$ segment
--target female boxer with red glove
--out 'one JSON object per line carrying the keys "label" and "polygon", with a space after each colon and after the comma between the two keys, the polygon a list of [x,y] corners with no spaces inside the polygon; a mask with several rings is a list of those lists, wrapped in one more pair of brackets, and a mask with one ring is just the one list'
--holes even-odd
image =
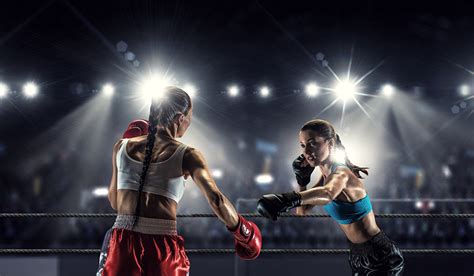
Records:
{"label": "female boxer with red glove", "polygon": [[183,276],[188,275],[190,264],[185,252],[183,238],[176,233],[176,219],[178,203],[184,192],[184,175],[190,175],[199,187],[217,216],[234,236],[236,253],[243,259],[254,259],[258,257],[261,247],[261,235],[258,227],[238,214],[232,204],[220,191],[211,176],[203,155],[196,149],[188,147],[176,140],[184,135],[191,122],[192,114],[192,104],[189,95],[184,91],[176,87],[165,87],[161,97],[153,99],[150,109],[148,135],[127,139],[121,139],[115,145],[113,151],[113,169],[109,192],[110,205],[119,212],[111,234],[104,267],[98,274],[103,275],[164,275]]}

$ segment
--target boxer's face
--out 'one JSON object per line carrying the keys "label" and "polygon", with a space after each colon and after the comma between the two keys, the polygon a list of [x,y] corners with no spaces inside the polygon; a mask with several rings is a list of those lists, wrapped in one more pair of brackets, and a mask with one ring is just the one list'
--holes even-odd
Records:
{"label": "boxer's face", "polygon": [[191,123],[192,118],[193,108],[191,107],[187,115],[185,117],[183,113],[178,119],[178,124],[177,137],[182,137],[190,125]]}
{"label": "boxer's face", "polygon": [[315,167],[321,164],[325,160],[330,157],[331,152],[333,144],[332,139],[326,139],[318,135],[315,131],[309,130],[303,130],[305,131],[300,131],[299,136],[299,140],[303,155],[310,166]]}

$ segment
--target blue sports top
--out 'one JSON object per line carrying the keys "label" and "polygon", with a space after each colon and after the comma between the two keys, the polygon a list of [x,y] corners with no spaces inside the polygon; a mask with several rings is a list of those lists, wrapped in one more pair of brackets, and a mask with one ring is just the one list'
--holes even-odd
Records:
{"label": "blue sports top", "polygon": [[[324,206],[324,210],[334,219],[340,224],[350,224],[356,221],[360,220],[372,211],[372,207],[368,194],[365,197],[355,202],[347,202],[341,201],[336,199],[332,201]],[[330,169],[331,174],[335,172],[338,166],[347,166],[342,163],[333,163]]]}

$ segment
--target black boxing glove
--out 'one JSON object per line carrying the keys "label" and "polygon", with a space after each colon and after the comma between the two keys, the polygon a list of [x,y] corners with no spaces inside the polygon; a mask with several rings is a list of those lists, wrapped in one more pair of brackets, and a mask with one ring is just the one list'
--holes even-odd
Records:
{"label": "black boxing glove", "polygon": [[301,195],[296,192],[288,192],[290,193],[276,194],[269,194],[265,195],[259,199],[258,203],[257,208],[258,213],[267,218],[274,220],[276,220],[280,213],[287,212],[291,209],[296,207],[301,206]]}
{"label": "black boxing glove", "polygon": [[297,181],[297,183],[301,186],[305,186],[309,184],[311,177],[312,172],[314,171],[314,167],[310,166],[306,161],[305,163],[305,158],[303,154],[302,154],[296,158],[292,164],[293,170],[295,174]]}

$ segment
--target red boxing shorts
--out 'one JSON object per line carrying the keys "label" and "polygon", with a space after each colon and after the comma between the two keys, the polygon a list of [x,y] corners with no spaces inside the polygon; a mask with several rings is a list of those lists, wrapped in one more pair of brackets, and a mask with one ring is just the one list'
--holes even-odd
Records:
{"label": "red boxing shorts", "polygon": [[130,216],[119,215],[115,223],[111,233],[105,260],[104,266],[101,272],[103,276],[127,276],[150,275],[173,276],[185,276],[189,275],[190,263],[184,248],[184,239],[180,236],[176,234],[176,221],[140,217],[131,231],[134,217]]}

